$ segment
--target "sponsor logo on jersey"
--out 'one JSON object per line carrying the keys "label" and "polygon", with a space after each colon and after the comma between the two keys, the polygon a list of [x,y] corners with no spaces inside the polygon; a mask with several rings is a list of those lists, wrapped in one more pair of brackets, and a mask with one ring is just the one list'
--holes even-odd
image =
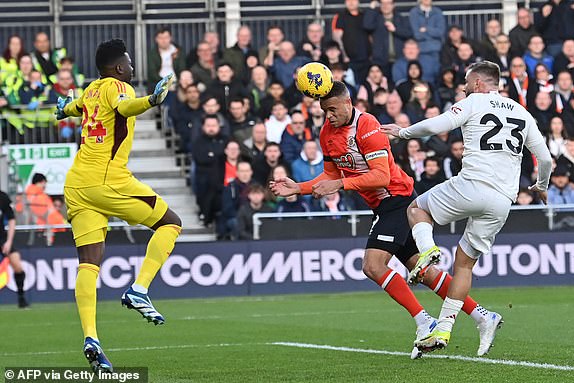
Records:
{"label": "sponsor logo on jersey", "polygon": [[388,151],[386,150],[377,150],[379,151],[372,152],[365,155],[365,159],[368,161],[374,159],[382,157],[388,157]]}
{"label": "sponsor logo on jersey", "polygon": [[362,136],[361,135],[361,139],[365,139],[379,132],[379,128],[372,130]]}
{"label": "sponsor logo on jersey", "polygon": [[118,99],[119,101],[123,101],[129,99],[129,96],[126,94],[123,93],[119,95]]}
{"label": "sponsor logo on jersey", "polygon": [[102,136],[97,136],[96,139],[96,143],[103,143],[104,141],[104,137]]}
{"label": "sponsor logo on jersey", "polygon": [[351,153],[347,153],[337,158],[333,156],[333,160],[338,168],[341,169],[345,168],[354,170],[356,166],[354,158],[352,154]]}

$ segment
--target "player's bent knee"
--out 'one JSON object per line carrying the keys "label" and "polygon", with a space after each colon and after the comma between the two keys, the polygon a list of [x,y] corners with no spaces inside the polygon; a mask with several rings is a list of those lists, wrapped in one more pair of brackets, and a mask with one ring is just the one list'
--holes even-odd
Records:
{"label": "player's bent knee", "polygon": [[99,266],[103,258],[104,248],[104,241],[96,243],[92,243],[85,245],[81,246],[77,246],[78,255],[79,259],[79,263],[87,263]]}
{"label": "player's bent knee", "polygon": [[151,228],[153,230],[157,230],[159,227],[167,225],[174,225],[180,227],[182,227],[182,222],[179,216],[172,210],[168,208],[168,209],[161,219],[154,224]]}
{"label": "player's bent knee", "polygon": [[391,257],[391,255],[383,251],[375,251],[368,249],[367,250],[363,259],[363,273],[369,278],[376,281],[389,270],[387,264]]}

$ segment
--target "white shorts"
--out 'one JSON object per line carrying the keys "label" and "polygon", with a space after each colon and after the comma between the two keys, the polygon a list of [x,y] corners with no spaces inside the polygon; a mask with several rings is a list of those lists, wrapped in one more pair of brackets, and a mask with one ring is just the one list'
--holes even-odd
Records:
{"label": "white shorts", "polygon": [[463,251],[473,259],[489,252],[496,236],[506,221],[512,201],[507,197],[481,181],[464,179],[460,176],[455,176],[443,183],[434,187],[418,197],[416,201],[418,206],[429,213],[437,224],[442,225],[467,218],[468,220],[463,236],[459,243]]}

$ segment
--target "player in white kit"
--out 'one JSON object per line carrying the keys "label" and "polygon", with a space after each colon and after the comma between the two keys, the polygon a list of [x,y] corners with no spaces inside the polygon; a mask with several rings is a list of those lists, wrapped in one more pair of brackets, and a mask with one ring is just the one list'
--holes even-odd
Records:
{"label": "player in white kit", "polygon": [[[386,133],[405,139],[434,135],[461,127],[464,141],[463,167],[460,173],[418,197],[408,208],[408,216],[414,238],[420,253],[419,260],[409,275],[409,282],[417,284],[421,280],[427,268],[439,260],[440,251],[433,241],[432,222],[442,225],[455,221],[468,218],[466,228],[457,248],[452,280],[440,313],[438,324],[428,337],[415,341],[415,346],[427,352],[446,347],[456,318],[471,287],[473,266],[481,255],[489,252],[496,236],[506,221],[511,204],[515,201],[518,193],[523,147],[527,147],[538,159],[538,178],[536,184],[530,187],[545,203],[552,163],[549,151],[534,119],[526,109],[511,99],[501,96],[498,92],[500,69],[496,64],[485,61],[470,66],[466,74],[465,92],[467,97],[452,106],[447,112],[403,129],[395,125],[386,125],[380,128]],[[502,323],[502,316],[493,313],[489,320],[494,322],[485,348],[477,353],[482,356],[488,352],[494,338],[496,328]]]}

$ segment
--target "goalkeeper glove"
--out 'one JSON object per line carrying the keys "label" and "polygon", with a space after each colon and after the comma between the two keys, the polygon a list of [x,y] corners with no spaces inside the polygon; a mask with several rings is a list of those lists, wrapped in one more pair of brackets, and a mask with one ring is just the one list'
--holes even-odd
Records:
{"label": "goalkeeper glove", "polygon": [[149,96],[149,101],[152,106],[158,105],[162,103],[166,97],[169,89],[174,81],[175,77],[173,72],[160,80],[156,85],[153,93]]}
{"label": "goalkeeper glove", "polygon": [[64,107],[68,104],[72,102],[73,98],[73,96],[72,98],[73,93],[69,92],[67,97],[66,98],[58,97],[57,104],[57,108],[55,113],[56,115],[56,119],[59,120],[66,118],[67,116],[64,111]]}

